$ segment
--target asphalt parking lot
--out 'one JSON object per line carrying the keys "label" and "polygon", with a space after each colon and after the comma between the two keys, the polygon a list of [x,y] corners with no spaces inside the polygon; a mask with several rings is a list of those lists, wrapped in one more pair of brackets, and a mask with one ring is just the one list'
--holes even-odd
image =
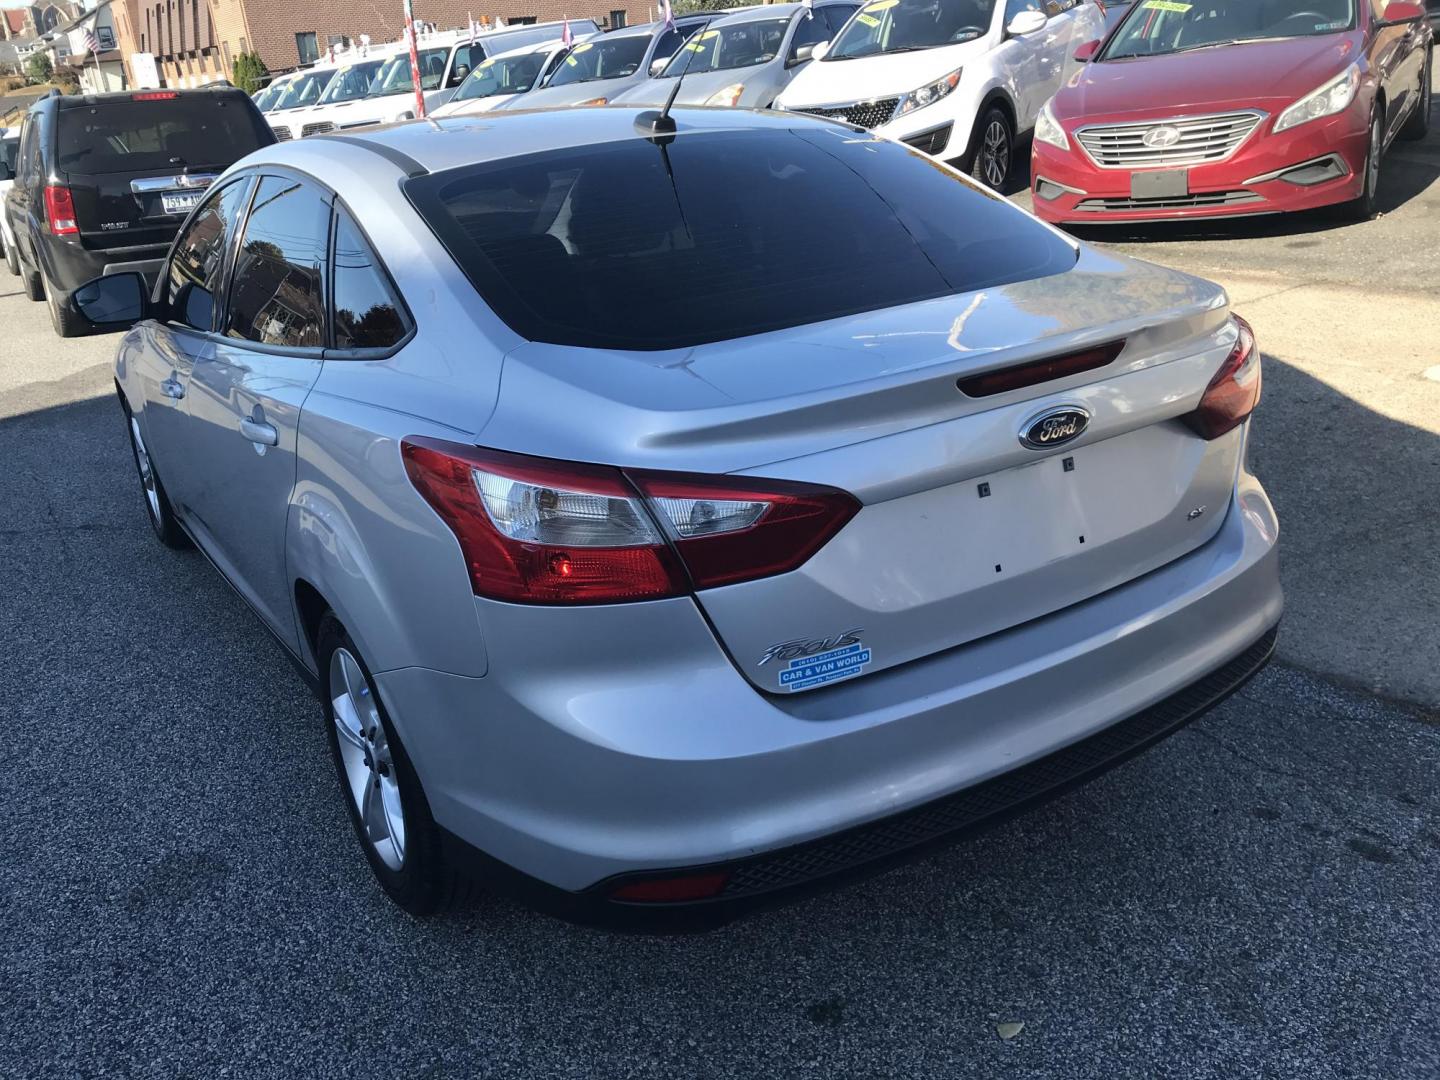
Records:
{"label": "asphalt parking lot", "polygon": [[[495,899],[454,917],[415,923],[382,898],[349,831],[326,749],[321,713],[259,623],[198,555],[166,552],[150,536],[109,382],[113,337],[61,342],[9,275],[0,275],[0,701],[8,737],[0,764],[0,1076],[656,1076],[1433,1077],[1440,1073],[1440,634],[1440,548],[1435,520],[1440,425],[1440,132],[1390,158],[1382,188],[1383,218],[1357,227],[1311,219],[1091,237],[1223,281],[1256,328],[1267,358],[1265,398],[1255,422],[1255,463],[1281,511],[1288,604],[1279,662],[1216,712],[1115,773],[985,837],[855,886],[697,938],[644,938],[577,929]],[[1025,1025],[1002,1040],[996,1025]]]}

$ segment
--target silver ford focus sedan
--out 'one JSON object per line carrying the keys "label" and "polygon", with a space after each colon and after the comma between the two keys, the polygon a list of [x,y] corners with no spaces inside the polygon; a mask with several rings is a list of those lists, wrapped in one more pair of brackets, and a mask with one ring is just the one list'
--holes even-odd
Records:
{"label": "silver ford focus sedan", "polygon": [[631,109],[488,114],[273,145],[230,168],[182,229],[156,288],[113,274],[78,291],[77,306],[97,327],[124,327],[114,371],[150,522],[165,545],[199,547],[289,651],[323,699],[342,793],[377,880],[409,912],[434,912],[479,882],[575,920],[649,926],[710,925],[968,833],[1045,799],[1146,747],[1233,691],[1269,659],[1281,610],[1274,511],[1247,464],[1248,419],[1261,391],[1255,339],[1215,284],[1078,244],[924,154],[839,123],[793,114],[677,109],[675,133]]}

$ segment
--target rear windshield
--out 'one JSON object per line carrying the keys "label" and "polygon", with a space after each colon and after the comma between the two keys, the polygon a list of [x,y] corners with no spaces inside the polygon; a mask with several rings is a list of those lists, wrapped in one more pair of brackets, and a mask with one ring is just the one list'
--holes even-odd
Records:
{"label": "rear windshield", "polygon": [[224,167],[275,139],[250,107],[212,95],[197,96],[145,101],[118,101],[59,110],[57,145],[58,167],[61,171],[94,174],[149,171],[175,166]]}
{"label": "rear windshield", "polygon": [[1076,248],[998,197],[976,189],[933,160],[896,143],[818,127],[690,133],[663,147],[644,139],[559,150],[414,178],[405,191],[488,303],[516,332],[529,339],[568,345],[633,349],[677,348],[738,337],[1063,272],[1075,264]]}

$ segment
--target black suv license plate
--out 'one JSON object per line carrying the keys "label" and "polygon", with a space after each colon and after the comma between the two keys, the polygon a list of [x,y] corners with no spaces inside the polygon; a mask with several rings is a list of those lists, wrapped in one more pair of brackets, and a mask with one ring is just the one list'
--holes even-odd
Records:
{"label": "black suv license plate", "polygon": [[1131,178],[1131,197],[1137,199],[1177,197],[1188,195],[1188,169],[1133,172]]}

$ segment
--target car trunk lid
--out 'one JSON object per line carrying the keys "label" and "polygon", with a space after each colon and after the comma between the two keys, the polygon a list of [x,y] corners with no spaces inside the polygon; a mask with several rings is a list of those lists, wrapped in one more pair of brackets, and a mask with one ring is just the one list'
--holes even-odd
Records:
{"label": "car trunk lid", "polygon": [[[1212,536],[1226,512],[1244,433],[1206,441],[1178,419],[1193,410],[1236,339],[1221,289],[1185,275],[1085,249],[1075,269],[1055,276],[682,351],[597,354],[578,364],[575,350],[529,343],[509,355],[495,416],[481,435],[486,446],[533,446],[536,434],[580,460],[803,481],[843,489],[858,497],[863,508],[826,546],[795,572],[697,592],[697,601],[740,670],[760,689],[777,693],[811,689],[949,649],[1085,600],[1189,553]],[[979,397],[959,391],[962,379],[1121,343],[1104,366]],[[1064,441],[1022,440],[1044,416],[1069,411],[1075,431]]]}

